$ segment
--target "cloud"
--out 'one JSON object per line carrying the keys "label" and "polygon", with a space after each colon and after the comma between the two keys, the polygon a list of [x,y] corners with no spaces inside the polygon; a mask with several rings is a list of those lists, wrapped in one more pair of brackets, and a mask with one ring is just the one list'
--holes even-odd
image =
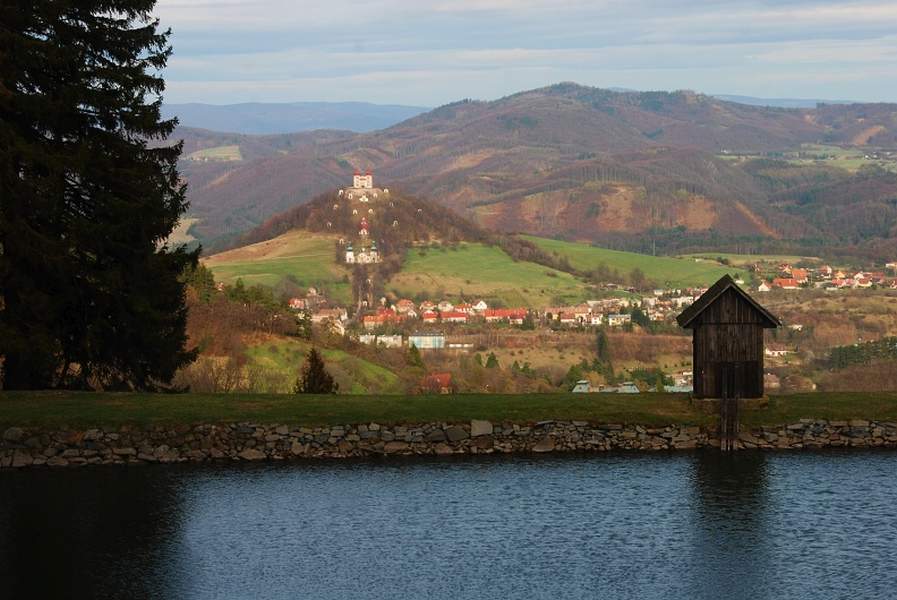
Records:
{"label": "cloud", "polygon": [[282,0],[161,0],[156,8],[163,25],[173,29],[174,54],[166,72],[169,101],[229,102],[251,100],[366,100],[395,103],[436,105],[464,97],[490,98],[567,79],[595,85],[635,87],[639,89],[682,88],[763,96],[805,96],[897,101],[897,79],[880,80],[897,66],[896,4],[889,2],[834,2],[810,0],[769,2],[631,0],[627,2],[572,0],[396,0],[305,2]]}

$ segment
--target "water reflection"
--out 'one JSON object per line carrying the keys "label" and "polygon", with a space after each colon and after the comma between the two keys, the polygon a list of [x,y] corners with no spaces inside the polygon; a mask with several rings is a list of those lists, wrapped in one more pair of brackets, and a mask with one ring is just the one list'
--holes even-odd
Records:
{"label": "water reflection", "polygon": [[3,473],[0,479],[0,579],[3,583],[3,596],[10,598],[93,597],[133,597],[168,596],[163,575],[168,568],[166,550],[170,537],[180,529],[181,510],[177,480],[170,478],[164,470],[124,469],[36,471],[22,473]]}
{"label": "water reflection", "polygon": [[235,464],[0,473],[0,593],[1,597],[328,598],[641,598],[892,597],[897,566],[891,547],[897,536],[893,507],[897,453],[885,452],[771,454],[706,452],[702,453],[480,458],[274,464]]}
{"label": "water reflection", "polygon": [[701,579],[692,581],[690,595],[695,598],[704,597],[720,597],[763,597],[767,592],[765,575],[771,567],[765,539],[770,533],[767,527],[767,454],[759,452],[703,452],[695,454],[691,474],[694,498],[694,522],[692,543],[702,558]]}

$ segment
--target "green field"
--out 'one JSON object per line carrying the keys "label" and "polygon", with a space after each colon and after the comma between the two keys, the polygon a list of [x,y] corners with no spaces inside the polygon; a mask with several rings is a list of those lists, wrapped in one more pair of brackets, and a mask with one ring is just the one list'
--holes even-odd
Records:
{"label": "green field", "polygon": [[[624,395],[604,394],[443,395],[439,396],[302,396],[283,394],[146,394],[71,392],[0,392],[0,425],[89,426],[159,423],[207,423],[249,421],[263,423],[291,423],[311,425],[353,424],[373,422],[383,423],[463,422],[472,419],[484,419],[496,422],[530,423],[545,420],[583,420],[592,422],[655,425],[677,424],[710,425],[716,420],[716,416],[696,410],[685,395],[661,394]],[[742,411],[742,423],[748,426],[779,425],[796,422],[800,418],[846,420],[854,418],[885,421],[897,421],[897,393],[811,393],[771,398],[768,408]]]}
{"label": "green field", "polygon": [[[340,385],[340,392],[354,394],[393,394],[402,392],[402,384],[398,376],[388,369],[338,349],[322,349],[321,353],[329,371]],[[250,369],[254,366],[260,368],[266,381],[273,384],[272,392],[290,392],[298,374],[301,370],[310,347],[308,342],[292,338],[278,338],[250,346],[246,353],[250,363]]]}
{"label": "green field", "polygon": [[[845,147],[830,145],[805,143],[801,145],[800,151],[786,152],[780,158],[791,164],[799,166],[811,166],[809,165],[836,167],[854,173],[864,166],[873,165],[897,173],[897,156],[888,157],[881,151],[878,159],[871,157],[878,151],[874,148]],[[752,159],[765,157],[765,155],[733,155],[721,154],[716,157],[733,162],[742,162]]]}
{"label": "green field", "polygon": [[198,150],[187,155],[186,159],[198,161],[242,161],[242,156],[238,145],[225,145]]}
{"label": "green field", "polygon": [[469,299],[481,298],[498,300],[506,306],[523,306],[537,308],[558,304],[576,303],[589,297],[588,285],[569,274],[530,262],[516,262],[500,248],[476,243],[463,243],[456,249],[444,248],[434,249],[413,249],[408,252],[403,270],[388,282],[387,288],[402,296],[413,296],[426,291],[433,298],[449,297],[456,298],[463,296]]}
{"label": "green field", "polygon": [[523,236],[523,238],[534,243],[543,250],[561,257],[566,257],[574,269],[586,271],[595,269],[602,264],[609,268],[618,270],[621,275],[627,275],[635,268],[640,268],[647,278],[659,285],[670,287],[705,286],[713,283],[725,274],[747,278],[747,273],[739,269],[692,259],[668,257],[658,257],[635,253],[618,251],[595,247],[584,243],[569,242],[531,236]]}
{"label": "green field", "polygon": [[300,287],[316,286],[325,289],[333,300],[346,304],[351,303],[351,289],[348,279],[348,270],[335,259],[333,238],[301,231],[293,231],[273,239],[215,255],[203,260],[204,264],[213,271],[216,280],[232,285],[239,278],[247,285],[261,285],[274,287],[286,280]]}
{"label": "green field", "polygon": [[722,259],[728,260],[731,266],[738,267],[746,267],[755,264],[773,264],[777,265],[781,263],[797,264],[808,263],[821,263],[823,260],[817,257],[790,255],[760,254],[742,254],[711,252],[705,252],[701,253],[689,254],[682,255],[682,258],[688,260],[702,260],[711,262],[719,266],[725,266],[718,262]]}

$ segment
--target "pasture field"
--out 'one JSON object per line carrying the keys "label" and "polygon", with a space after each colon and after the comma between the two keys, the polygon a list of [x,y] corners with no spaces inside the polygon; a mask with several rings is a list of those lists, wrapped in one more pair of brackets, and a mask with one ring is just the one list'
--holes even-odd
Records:
{"label": "pasture field", "polygon": [[425,291],[432,298],[456,298],[496,300],[509,307],[520,306],[540,308],[558,304],[569,304],[581,301],[590,296],[588,285],[570,274],[530,262],[515,261],[500,248],[476,243],[462,243],[456,248],[416,248],[409,250],[402,270],[387,283],[386,288],[400,296],[412,297]]}
{"label": "pasture field", "polygon": [[202,149],[188,154],[185,158],[189,160],[202,161],[242,161],[242,156],[239,145],[226,145]]}
{"label": "pasture field", "polygon": [[274,287],[286,281],[300,287],[314,286],[325,290],[331,299],[346,304],[351,303],[351,290],[348,278],[350,273],[344,266],[336,262],[333,237],[300,230],[294,230],[276,238],[221,253],[203,259],[203,264],[212,270],[217,280],[229,284],[235,283],[237,279],[242,279],[245,285],[260,285]]}
{"label": "pasture field", "polygon": [[569,242],[531,236],[521,236],[547,252],[566,258],[575,269],[586,271],[596,269],[602,264],[609,268],[618,270],[621,275],[627,275],[635,268],[640,268],[647,278],[659,285],[668,287],[706,286],[713,283],[725,274],[747,278],[747,273],[741,269],[729,267],[714,262],[700,261],[694,259],[670,257],[657,257],[636,253],[619,251],[596,247],[583,243]]}

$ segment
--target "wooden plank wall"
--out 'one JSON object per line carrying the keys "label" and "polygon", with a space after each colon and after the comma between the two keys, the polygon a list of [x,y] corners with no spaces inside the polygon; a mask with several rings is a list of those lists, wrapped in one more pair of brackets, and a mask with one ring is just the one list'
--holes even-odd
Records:
{"label": "wooden plank wall", "polygon": [[694,320],[693,339],[694,390],[695,397],[718,397],[720,386],[717,375],[717,362],[748,363],[743,365],[744,379],[736,392],[741,397],[754,397],[763,393],[763,365],[764,333],[762,316],[756,309],[734,292],[729,289]]}

